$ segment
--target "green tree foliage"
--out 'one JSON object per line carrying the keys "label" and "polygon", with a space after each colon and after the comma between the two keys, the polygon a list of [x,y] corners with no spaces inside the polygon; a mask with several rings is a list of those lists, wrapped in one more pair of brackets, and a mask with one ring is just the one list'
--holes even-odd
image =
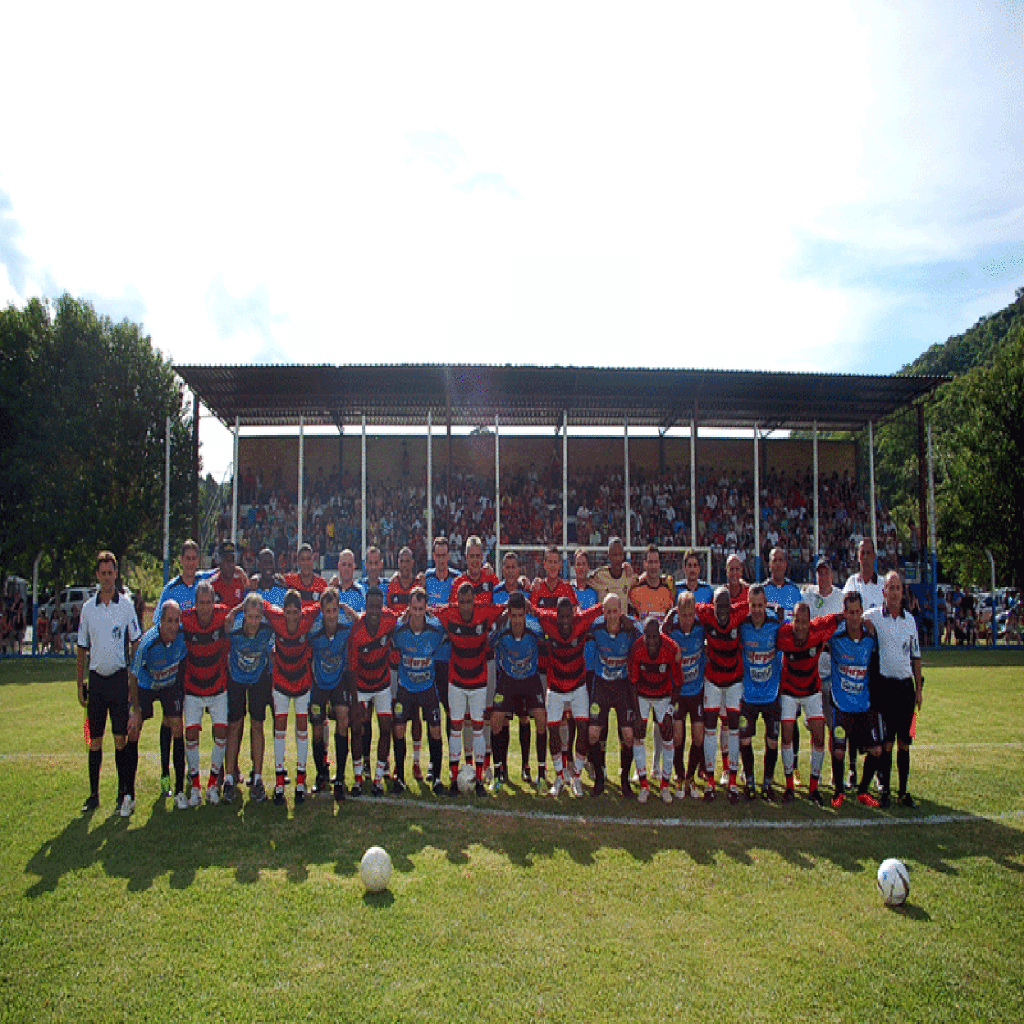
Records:
{"label": "green tree foliage", "polygon": [[11,306],[0,313],[0,571],[30,574],[35,555],[42,551],[53,584],[73,578],[92,579],[95,550],[109,547],[120,560],[146,552],[161,556],[166,416],[172,421],[172,534],[183,535],[189,515],[190,445],[182,388],[173,371],[137,325],[98,316],[90,304],[65,295],[53,303],[32,299],[23,310]]}
{"label": "green tree foliage", "polygon": [[[983,550],[987,547],[993,551],[1001,579],[1010,570],[1019,583],[1022,579],[1020,562],[1003,543],[1020,519],[1022,505],[989,502],[1013,476],[990,480],[986,474],[1007,469],[1000,454],[991,449],[997,444],[1008,446],[1018,465],[1022,457],[1020,415],[999,441],[978,426],[988,407],[980,403],[978,390],[997,386],[991,375],[996,364],[1006,369],[1008,353],[1016,350],[1024,326],[1024,288],[1017,289],[1015,301],[1001,311],[982,319],[966,332],[931,347],[900,373],[950,375],[954,379],[938,388],[925,402],[925,420],[932,425],[936,487],[938,551],[945,575],[963,582],[985,583],[989,578],[989,564]],[[891,508],[902,508],[915,519],[918,497],[918,430],[916,409],[899,413],[875,431],[876,482]],[[966,500],[969,485],[987,500]],[[969,401],[964,388],[973,387]],[[967,444],[975,445],[973,455]]]}
{"label": "green tree foliage", "polygon": [[949,421],[942,448],[945,477],[941,488],[942,508],[940,527],[944,539],[953,549],[979,563],[984,549],[991,549],[998,567],[1011,567],[1017,580],[1024,579],[1024,532],[1021,528],[1024,505],[1024,454],[1021,443],[1024,432],[1024,325],[1016,324],[1008,340],[996,350],[991,362],[961,375],[943,389],[942,409]]}

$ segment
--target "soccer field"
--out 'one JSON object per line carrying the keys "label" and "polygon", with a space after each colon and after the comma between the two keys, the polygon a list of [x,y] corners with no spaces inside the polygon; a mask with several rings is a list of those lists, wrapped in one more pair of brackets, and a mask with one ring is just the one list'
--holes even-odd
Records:
{"label": "soccer field", "polygon": [[[803,789],[794,805],[624,801],[617,792],[581,799],[539,797],[518,786],[497,797],[434,798],[416,785],[405,799],[309,800],[300,808],[243,803],[178,811],[159,796],[157,731],[150,722],[142,741],[136,814],[126,822],[116,815],[112,741],[106,740],[100,812],[81,818],[88,777],[72,661],[0,662],[0,928],[1,1020],[518,1021],[708,1020],[865,1021],[1022,1020],[1024,1007],[1024,654],[1017,651],[925,651],[926,690],[912,759],[911,784],[919,809],[869,810],[849,801],[838,811],[811,806]],[[911,896],[902,910],[885,908],[874,885],[878,863],[892,855],[911,868]],[[389,892],[366,896],[356,870],[365,848],[386,846],[396,865]],[[810,745],[805,731],[800,761],[806,778]],[[207,771],[209,729],[205,730],[202,763]]]}

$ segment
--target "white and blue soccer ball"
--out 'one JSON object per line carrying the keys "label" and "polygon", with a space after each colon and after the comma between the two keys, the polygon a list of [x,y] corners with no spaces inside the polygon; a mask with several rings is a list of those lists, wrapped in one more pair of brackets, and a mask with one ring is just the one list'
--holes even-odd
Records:
{"label": "white and blue soccer ball", "polygon": [[476,778],[476,772],[475,765],[467,763],[463,763],[457,775],[457,784],[460,793],[465,794],[471,793],[475,790]]}
{"label": "white and blue soccer ball", "polygon": [[384,891],[388,886],[392,875],[393,867],[389,854],[381,846],[373,846],[364,853],[360,865],[360,877],[367,891],[373,893]]}
{"label": "white and blue soccer ball", "polygon": [[877,885],[885,903],[890,906],[902,906],[908,898],[910,889],[909,870],[903,862],[895,858],[888,858],[880,864],[877,874]]}

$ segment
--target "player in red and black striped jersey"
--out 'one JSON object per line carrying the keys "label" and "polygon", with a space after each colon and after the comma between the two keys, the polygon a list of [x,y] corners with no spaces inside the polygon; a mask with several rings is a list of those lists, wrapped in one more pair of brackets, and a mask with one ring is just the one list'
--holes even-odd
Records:
{"label": "player in red and black striped jersey", "polygon": [[803,708],[812,739],[811,771],[809,794],[811,801],[822,807],[824,803],[819,787],[824,755],[824,719],[819,668],[819,661],[823,646],[845,620],[845,612],[811,618],[809,604],[800,600],[793,609],[793,621],[780,627],[776,640],[777,649],[783,652],[781,679],[782,757],[786,781],[786,800],[792,800],[794,791],[794,760],[793,740],[798,709]]}
{"label": "player in red and black striped jersey", "polygon": [[312,549],[309,544],[304,544],[299,547],[297,554],[298,572],[287,573],[284,577],[284,585],[290,589],[294,589],[298,592],[302,603],[319,602],[328,585],[324,579],[314,572],[314,558]]}
{"label": "player in red and black striped jersey", "polygon": [[493,570],[484,565],[483,543],[479,536],[469,536],[466,542],[466,553],[467,571],[456,578],[451,587],[449,605],[457,605],[458,590],[462,583],[467,582],[472,586],[475,603],[489,605],[493,603],[493,592],[500,582]]}
{"label": "player in red and black striped jersey", "polygon": [[559,547],[552,545],[547,548],[543,562],[545,575],[543,579],[538,578],[533,581],[529,597],[530,603],[534,609],[555,610],[560,597],[564,596],[568,598],[573,606],[577,606],[578,602],[575,590],[568,580],[561,578],[561,567],[562,563]]}
{"label": "player in red and black striped jersey", "polygon": [[[328,582],[314,571],[314,557],[312,548],[307,542],[298,547],[297,555],[298,571],[285,574],[283,578],[285,588],[298,590],[302,603],[319,602],[328,587]],[[315,750],[321,742],[326,750],[330,729],[330,715],[327,715],[323,724],[319,727],[314,725],[313,743]],[[323,772],[329,772],[329,764],[325,759],[322,766]]]}
{"label": "player in red and black striped jersey", "polygon": [[242,603],[246,595],[248,580],[245,574],[236,568],[235,545],[229,540],[221,543],[218,549],[218,571],[210,580],[217,596],[217,600],[230,608]]}
{"label": "player in red and black striped jersey", "polygon": [[209,581],[200,581],[195,587],[195,606],[181,615],[181,630],[188,651],[183,674],[184,695],[183,710],[186,756],[192,788],[190,804],[197,807],[201,799],[199,776],[199,739],[204,711],[208,712],[212,721],[214,744],[207,790],[208,803],[219,803],[218,782],[225,755],[228,725],[227,704],[227,660],[230,643],[224,626],[230,610],[227,605],[215,603],[215,591]]}
{"label": "player in red and black striped jersey", "polygon": [[275,634],[273,669],[274,738],[276,777],[274,802],[279,805],[284,803],[286,733],[289,705],[294,702],[297,768],[296,773],[295,803],[303,803],[306,794],[305,776],[308,753],[308,709],[312,677],[310,668],[312,653],[309,643],[309,631],[320,613],[319,601],[303,603],[297,590],[289,589],[285,596],[281,610],[269,603],[264,604],[264,616]]}
{"label": "player in red and black striped jersey", "polygon": [[363,787],[364,762],[370,752],[355,748],[362,743],[364,721],[376,711],[379,735],[374,790],[375,795],[383,794],[383,776],[390,750],[392,719],[392,703],[390,669],[391,635],[398,621],[393,612],[383,607],[384,595],[380,587],[374,586],[366,592],[366,611],[356,619],[349,637],[349,669],[352,675],[355,698],[352,708],[353,762],[355,773],[355,783],[351,791],[352,795],[360,795]]}
{"label": "player in red and black striped jersey", "polygon": [[556,775],[550,795],[558,796],[566,782],[566,757],[562,750],[560,725],[567,714],[576,722],[576,757],[568,779],[574,796],[582,796],[580,776],[586,762],[589,703],[586,682],[585,648],[591,626],[604,611],[600,603],[584,611],[574,607],[568,597],[561,597],[555,611],[536,609],[536,615],[544,633],[547,655],[545,660],[548,692],[546,709],[550,752]]}
{"label": "player in red and black striped jersey", "polygon": [[447,633],[451,646],[448,674],[449,738],[449,757],[452,795],[458,793],[457,778],[462,748],[462,731],[467,718],[472,728],[473,756],[478,784],[482,786],[484,771],[491,766],[484,733],[485,720],[488,716],[488,637],[491,629],[504,610],[501,606],[476,604],[472,585],[465,581],[456,592],[457,606],[438,610],[437,615]]}
{"label": "player in red and black striped jersey", "polygon": [[[672,797],[670,785],[674,753],[674,724],[672,698],[681,685],[680,665],[681,657],[678,645],[670,638],[662,635],[657,617],[651,615],[645,623],[643,633],[633,644],[630,650],[628,665],[628,678],[635,690],[639,711],[634,728],[633,754],[640,780],[639,802],[646,802],[649,791],[646,769],[646,755],[645,740],[647,720],[653,715],[655,728],[659,730],[662,742],[662,766],[660,772],[660,794],[663,802],[671,803]],[[652,765],[652,775],[657,779],[659,774],[658,763],[656,758]]]}
{"label": "player in red and black striped jersey", "polygon": [[745,596],[737,603],[730,603],[730,590],[721,585],[715,591],[713,604],[697,604],[696,617],[705,630],[707,657],[704,673],[705,681],[704,716],[705,725],[704,744],[705,768],[707,776],[706,801],[715,799],[714,771],[717,742],[716,730],[720,709],[725,706],[729,729],[729,776],[730,800],[736,792],[736,778],[739,762],[739,716],[743,685],[743,664],[739,626],[750,612]]}
{"label": "player in red and black striped jersey", "polygon": [[[492,569],[484,564],[484,549],[482,539],[476,535],[472,535],[467,538],[465,545],[467,571],[454,579],[449,595],[449,606],[456,606],[458,602],[458,591],[462,584],[468,582],[473,589],[474,601],[476,605],[492,605],[494,592],[500,581]],[[484,736],[488,762],[491,756],[491,739],[490,718],[493,708],[493,700],[495,689],[495,674],[493,657],[488,662],[487,702],[485,717]],[[463,737],[463,746],[468,758],[472,740],[467,725]],[[490,783],[490,772],[488,768],[486,781]]]}

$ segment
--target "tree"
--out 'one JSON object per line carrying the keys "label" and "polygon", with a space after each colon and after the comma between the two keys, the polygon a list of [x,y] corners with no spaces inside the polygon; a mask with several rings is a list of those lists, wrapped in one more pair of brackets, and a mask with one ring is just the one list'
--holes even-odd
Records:
{"label": "tree", "polygon": [[0,572],[16,569],[27,575],[38,551],[46,552],[49,571],[56,585],[73,573],[91,579],[96,549],[109,547],[120,559],[143,552],[161,554],[166,417],[172,417],[172,534],[182,536],[189,517],[190,435],[181,382],[138,325],[98,316],[91,305],[65,294],[53,304],[33,298],[22,311],[10,306],[0,316]]}
{"label": "tree", "polygon": [[952,428],[944,437],[940,453],[946,476],[941,488],[942,510],[939,526],[946,541],[978,562],[986,548],[991,550],[998,566],[1010,567],[1017,581],[1024,580],[1024,534],[1020,529],[1024,495],[1024,325],[1016,325],[1007,343],[997,351],[990,365],[975,368],[947,385],[943,401],[943,415]]}

